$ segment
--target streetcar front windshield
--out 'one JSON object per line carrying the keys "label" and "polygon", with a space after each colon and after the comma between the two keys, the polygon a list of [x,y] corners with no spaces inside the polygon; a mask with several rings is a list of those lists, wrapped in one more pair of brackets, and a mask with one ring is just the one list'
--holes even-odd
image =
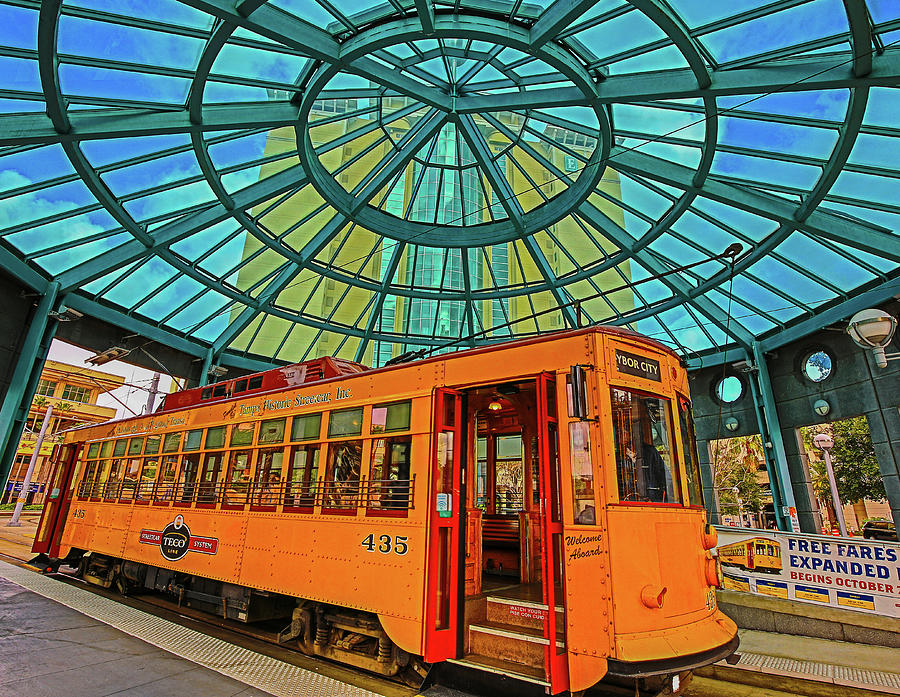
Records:
{"label": "streetcar front windshield", "polygon": [[617,475],[620,502],[633,502],[681,503],[680,486],[673,465],[671,429],[668,400],[623,389],[612,388],[611,393]]}

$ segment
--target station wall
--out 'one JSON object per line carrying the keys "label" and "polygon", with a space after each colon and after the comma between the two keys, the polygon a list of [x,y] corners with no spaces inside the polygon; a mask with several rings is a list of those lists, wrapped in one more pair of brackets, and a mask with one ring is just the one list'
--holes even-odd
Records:
{"label": "station wall", "polygon": [[[844,324],[839,328],[822,330],[766,355],[793,493],[802,530],[806,532],[820,532],[822,522],[815,503],[798,429],[803,426],[824,423],[864,415],[868,423],[895,524],[900,528],[900,361],[891,362],[883,369],[876,366],[870,352],[857,347],[843,330]],[[753,377],[732,364],[695,370],[690,376],[698,442],[707,506],[714,500],[711,476],[709,443],[713,440],[760,433],[750,381]],[[832,373],[819,383],[805,376],[803,368],[808,356],[820,350],[827,352],[832,360]],[[721,403],[714,392],[723,375],[732,375],[740,379],[743,389],[742,397],[730,404]],[[831,411],[825,416],[817,415],[813,405],[821,398],[828,402]],[[739,422],[736,431],[727,430],[724,424],[730,416]],[[897,317],[900,302],[883,307]],[[900,350],[896,335],[887,353]]]}

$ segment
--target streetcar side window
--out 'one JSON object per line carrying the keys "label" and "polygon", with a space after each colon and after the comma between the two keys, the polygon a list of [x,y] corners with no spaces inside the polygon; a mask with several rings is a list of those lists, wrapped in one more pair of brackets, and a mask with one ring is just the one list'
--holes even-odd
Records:
{"label": "streetcar side window", "polygon": [[645,395],[633,391],[617,388],[611,388],[614,438],[619,496],[621,502],[681,503],[680,490],[677,476],[673,468],[671,429],[669,423],[669,401],[660,397]]}
{"label": "streetcar side window", "polygon": [[318,439],[320,434],[322,413],[316,413],[293,417],[291,431],[291,441],[298,441]]}
{"label": "streetcar side window", "polygon": [[141,499],[146,499],[150,497],[157,474],[158,466],[158,457],[149,457],[144,459],[140,477],[140,482],[137,491],[136,498]]}
{"label": "streetcar side window", "polygon": [[371,428],[371,433],[376,433],[408,430],[410,426],[410,417],[411,401],[407,401],[390,404],[373,405],[372,409]]}
{"label": "streetcar side window", "polygon": [[225,436],[226,426],[220,426],[207,429],[205,444],[205,448],[206,450],[223,448],[225,444]]}
{"label": "streetcar side window", "polygon": [[247,446],[252,444],[254,435],[255,423],[251,422],[247,423],[236,424],[232,430],[230,444],[232,447],[237,446]]}
{"label": "streetcar side window", "polygon": [[161,444],[161,436],[148,436],[146,440],[144,451],[144,455],[155,455],[159,453]]}
{"label": "streetcar side window", "polygon": [[285,426],[286,420],[284,418],[263,421],[261,425],[258,440],[259,444],[269,444],[282,443],[284,438]]}
{"label": "streetcar side window", "polygon": [[316,483],[318,475],[320,449],[318,445],[299,445],[291,448],[290,460],[288,464],[289,469],[285,491],[284,505],[294,507],[312,507],[315,501]]}
{"label": "streetcar side window", "polygon": [[[174,492],[176,474],[178,462],[178,457],[175,455],[165,455],[162,460],[156,494],[156,500],[166,501],[171,500]],[[170,435],[174,435],[169,433],[166,438],[167,442]],[[176,434],[180,438],[180,434]]]}
{"label": "streetcar side window", "polygon": [[354,408],[334,411],[329,414],[328,429],[328,437],[330,438],[362,435],[363,408]]}
{"label": "streetcar side window", "polygon": [[394,438],[377,439],[373,442],[370,475],[370,488],[367,499],[367,507],[371,509],[384,509],[405,510],[411,507],[410,495],[411,489],[410,459],[411,438],[407,436]]}
{"label": "streetcar side window", "polygon": [[128,450],[128,455],[140,455],[142,451],[144,439],[142,438],[133,438],[129,441]]}
{"label": "streetcar side window", "polygon": [[687,496],[689,505],[703,506],[699,461],[696,446],[695,431],[691,408],[691,403],[684,397],[678,394],[679,419],[684,459],[685,472],[688,485]]}
{"label": "streetcar side window", "polygon": [[180,449],[182,434],[181,432],[177,432],[173,433],[169,433],[165,435],[163,443],[163,452],[166,453],[176,452]]}
{"label": "streetcar side window", "polygon": [[273,506],[279,503],[281,483],[281,476],[284,452],[281,448],[259,450],[256,471],[256,482],[254,490],[253,505]]}
{"label": "streetcar side window", "polygon": [[127,441],[124,439],[120,440],[116,440],[113,455],[118,457],[125,455],[127,446]]}
{"label": "streetcar side window", "polygon": [[323,506],[327,508],[336,508],[343,509],[356,507],[359,490],[363,441],[344,441],[329,444],[323,495]]}
{"label": "streetcar side window", "polygon": [[230,456],[228,473],[226,479],[226,486],[223,503],[235,505],[240,505],[246,503],[251,483],[250,469],[251,461],[251,451],[233,451]]}

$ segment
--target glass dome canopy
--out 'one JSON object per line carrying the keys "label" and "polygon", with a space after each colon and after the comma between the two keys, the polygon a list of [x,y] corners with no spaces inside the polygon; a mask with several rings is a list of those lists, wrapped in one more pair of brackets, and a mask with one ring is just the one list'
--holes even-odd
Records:
{"label": "glass dome canopy", "polygon": [[[0,59],[5,65],[0,103],[0,256],[6,269],[37,290],[56,280],[70,307],[215,355],[233,364],[271,358],[288,362],[330,353],[378,365],[406,350],[438,347],[457,338],[466,346],[589,323],[621,323],[670,345],[689,359],[808,331],[844,316],[858,297],[874,304],[900,292],[897,184],[900,9],[884,0],[861,3],[744,0],[712,8],[703,0],[515,1],[219,0],[24,2],[0,3]],[[744,250],[732,267],[720,253],[735,242]]]}

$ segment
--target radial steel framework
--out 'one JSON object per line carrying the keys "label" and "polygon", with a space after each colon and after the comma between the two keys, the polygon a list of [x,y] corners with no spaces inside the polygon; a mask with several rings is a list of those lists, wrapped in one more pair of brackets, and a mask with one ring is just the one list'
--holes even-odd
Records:
{"label": "radial steel framework", "polygon": [[[769,349],[900,292],[898,219],[900,8],[887,0],[836,0],[718,3],[690,0],[377,0],[159,0],[148,2],[6,0],[0,4],[0,264],[38,293],[54,292],[60,303],[217,362],[247,367],[327,353],[379,363],[398,353],[466,337],[463,346],[593,322],[624,324],[669,344],[693,362]],[[734,242],[744,250],[731,265],[717,255]],[[676,266],[709,262],[653,280]],[[602,293],[630,282],[631,290]]]}

